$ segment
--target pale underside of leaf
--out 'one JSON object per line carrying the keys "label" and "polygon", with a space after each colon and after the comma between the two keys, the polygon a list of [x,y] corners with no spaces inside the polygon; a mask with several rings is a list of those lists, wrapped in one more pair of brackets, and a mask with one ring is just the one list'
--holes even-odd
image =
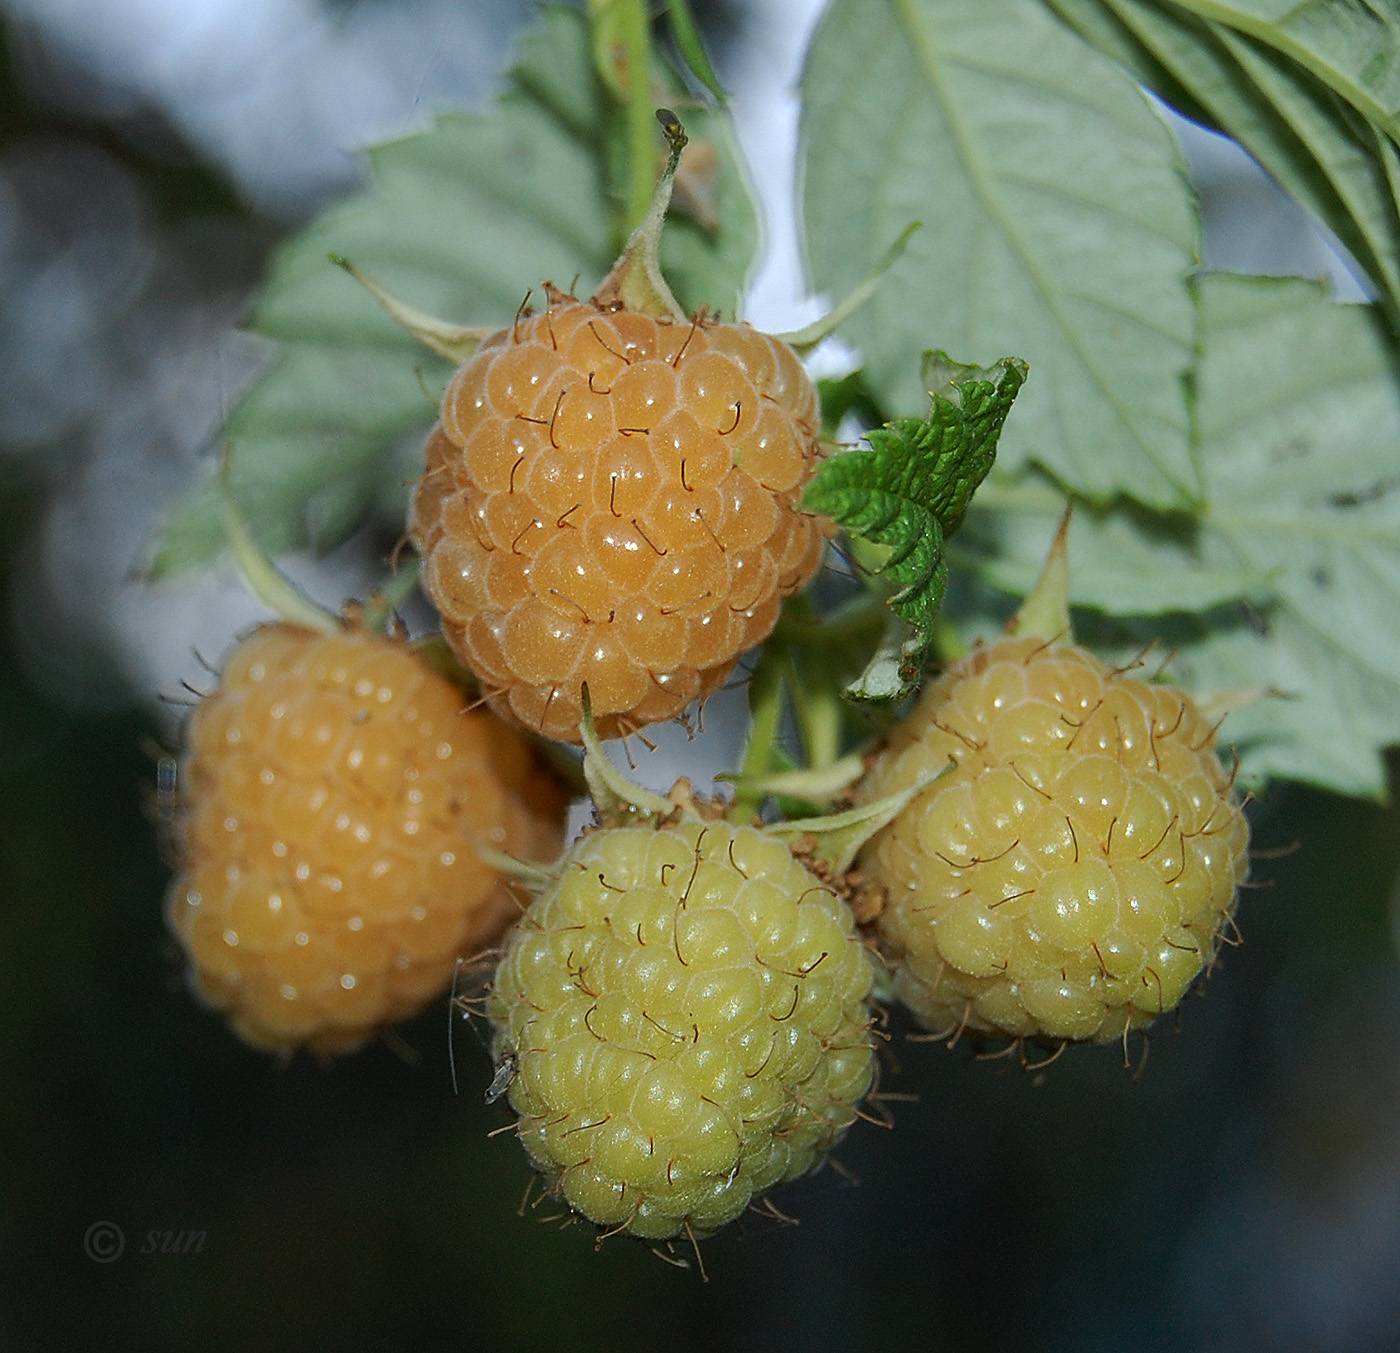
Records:
{"label": "pale underside of leaf", "polygon": [[[1221,738],[1239,748],[1247,775],[1309,781],[1340,792],[1380,798],[1386,790],[1381,750],[1400,741],[1400,400],[1394,376],[1397,355],[1373,307],[1332,303],[1319,286],[1297,280],[1207,276],[1201,280],[1204,353],[1198,411],[1209,503],[1198,525],[1126,513],[1077,511],[1070,537],[1071,595],[1076,604],[1120,617],[1137,640],[1158,639],[1171,660],[1168,671],[1202,696],[1239,688],[1268,688],[1274,693],[1229,714]],[[954,562],[973,565],[988,581],[1022,590],[1051,534],[1062,501],[1049,486],[1029,483],[1010,490],[984,489],[954,549]]]}
{"label": "pale underside of leaf", "polygon": [[[269,367],[233,412],[226,434],[235,444],[234,489],[252,531],[266,550],[333,546],[382,498],[402,503],[403,462],[395,446],[426,434],[451,367],[418,346],[327,254],[344,256],[409,305],[458,324],[507,326],[532,288],[538,306],[544,280],[586,296],[613,261],[613,215],[604,166],[604,110],[581,13],[552,5],[522,42],[505,94],[480,113],[438,115],[428,128],[371,150],[368,184],[281,248],[254,311],[253,326],[279,343]],[[723,226],[718,236],[680,216],[669,222],[662,240],[662,266],[683,304],[734,308],[756,245],[756,221],[723,114],[687,110],[692,142],[710,141],[720,153],[714,200]],[[167,574],[209,558],[223,542],[211,480],[180,504],[165,529],[150,571]],[[658,172],[665,147],[658,132]]]}
{"label": "pale underside of leaf", "polygon": [[1355,259],[1396,319],[1400,320],[1400,196],[1391,166],[1396,148],[1384,133],[1358,116],[1335,91],[1272,47],[1183,11],[1169,0],[1044,0],[1050,10],[1184,115],[1236,139],[1279,185],[1328,227]]}
{"label": "pale underside of leaf", "polygon": [[1135,86],[1111,63],[1067,33],[1030,0],[990,5],[964,0],[836,0],[817,32],[804,81],[805,221],[810,263],[817,286],[838,296],[863,278],[897,232],[914,219],[925,222],[872,300],[844,329],[861,352],[869,383],[893,415],[916,413],[925,399],[911,354],[934,344],[981,363],[1017,351],[1036,372],[1001,443],[1001,464],[1013,469],[1035,459],[1082,493],[1102,500],[1124,493],[1159,505],[1185,505],[1198,494],[1182,380],[1193,360],[1193,311],[1184,275],[1196,260],[1197,219],[1172,138]]}
{"label": "pale underside of leaf", "polygon": [[1400,14],[1388,0],[1204,0],[1168,0],[1178,8],[1256,39],[1303,67],[1350,103],[1362,116],[1382,127],[1392,137],[1400,136]]}
{"label": "pale underside of leaf", "polygon": [[[1200,555],[1200,521],[1188,514],[1154,514],[1121,502],[1108,508],[1077,504],[1068,535],[1073,604],[1113,614],[1154,616],[1180,611],[1203,612],[1237,601],[1269,595],[1270,580],[1229,559],[1210,565]],[[949,548],[952,565],[975,570],[985,581],[1012,595],[1025,595],[1035,582],[1067,499],[1063,492],[1050,481],[1034,475],[1012,484],[992,479],[980,490],[961,532]]]}

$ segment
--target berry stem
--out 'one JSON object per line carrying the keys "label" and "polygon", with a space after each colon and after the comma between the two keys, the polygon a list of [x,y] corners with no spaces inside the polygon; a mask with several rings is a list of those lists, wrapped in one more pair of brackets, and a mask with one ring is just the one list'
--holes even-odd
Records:
{"label": "berry stem", "polygon": [[621,255],[592,298],[594,304],[604,308],[622,307],[658,318],[667,315],[677,319],[686,318],[660,270],[659,243],[681,155],[688,139],[678,117],[668,109],[658,109],[655,114],[670,145],[670,153],[666,167],[652,195],[644,217],[626,244]]}
{"label": "berry stem", "polygon": [[749,682],[750,729],[743,761],[737,779],[734,799],[727,816],[735,823],[749,822],[760,813],[768,791],[761,786],[777,767],[778,747],[783,707],[785,664],[778,656],[779,645],[768,644],[763,650]]}
{"label": "berry stem", "polygon": [[646,218],[654,184],[654,159],[650,78],[650,24],[644,0],[623,0],[617,7],[620,13],[628,70],[626,121],[630,171],[626,223],[627,229],[636,229]]}
{"label": "berry stem", "polygon": [[[748,822],[761,811],[764,801],[773,794],[804,798],[813,803],[828,802],[851,784],[863,769],[860,755],[841,756],[847,717],[839,680],[831,669],[829,655],[820,654],[814,663],[798,644],[769,640],[749,681],[750,733],[742,767],[732,778],[736,794],[727,817],[736,823]],[[803,764],[796,766],[779,746],[784,712],[790,703],[803,747]],[[805,615],[804,604],[792,607],[795,616]]]}
{"label": "berry stem", "polygon": [[806,764],[813,769],[823,769],[835,763],[840,758],[843,723],[843,702],[835,687],[817,678],[815,673],[803,673],[793,655],[789,653],[787,659],[794,696],[794,713],[801,732]]}
{"label": "berry stem", "polygon": [[[773,639],[802,650],[825,653],[867,649],[877,641],[884,630],[887,608],[884,596],[867,593],[853,599],[826,617],[817,617],[803,598],[795,598],[786,603],[774,630]],[[800,600],[805,604],[800,607],[794,603]]]}
{"label": "berry stem", "polygon": [[846,705],[841,693],[843,687],[833,668],[841,661],[842,653],[880,633],[883,606],[867,614],[867,598],[858,598],[854,606],[843,608],[842,619],[855,619],[854,630],[843,642],[833,642],[826,632],[827,628],[808,597],[799,595],[785,603],[783,617],[787,622],[786,632],[775,637],[774,648],[783,655],[794,715],[802,738],[805,764],[815,770],[825,770],[840,759],[846,722]]}
{"label": "berry stem", "polygon": [[623,134],[626,149],[621,211],[621,235],[634,230],[646,215],[654,179],[651,122],[651,29],[646,0],[588,0],[588,15],[594,65],[605,87],[621,107]]}
{"label": "berry stem", "polygon": [[384,584],[373,592],[363,610],[363,621],[366,627],[377,632],[385,632],[400,605],[408,598],[417,586],[421,572],[421,563],[415,560],[398,569]]}

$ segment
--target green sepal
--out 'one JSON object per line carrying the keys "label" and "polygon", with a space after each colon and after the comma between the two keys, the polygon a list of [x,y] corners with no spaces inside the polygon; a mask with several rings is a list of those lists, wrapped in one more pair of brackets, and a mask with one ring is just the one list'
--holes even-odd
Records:
{"label": "green sepal", "polygon": [[644,217],[629,238],[621,255],[592,297],[593,303],[605,308],[616,306],[655,317],[685,318],[685,314],[672,293],[660,266],[660,241],[682,152],[689,141],[683,126],[671,110],[659,107],[654,113],[670,149],[666,166],[654,190]]}
{"label": "green sepal", "polygon": [[662,797],[629,780],[606,756],[597,732],[587,685],[582,689],[582,706],[581,737],[585,750],[583,769],[589,792],[601,820],[610,825],[639,821],[655,821],[670,816],[678,807],[674,800]]}
{"label": "green sepal", "polygon": [[342,255],[331,251],[327,258],[361,285],[400,326],[431,351],[458,366],[469,359],[483,342],[501,329],[501,325],[473,326],[456,324],[439,318],[394,296],[374,278]]}
{"label": "green sepal", "polygon": [[1012,623],[1014,632],[1021,635],[1032,635],[1050,642],[1073,641],[1069,601],[1068,533],[1073,508],[1066,506],[1037,582],[1020,607]]}
{"label": "green sepal", "polygon": [[912,799],[953,768],[952,763],[924,776],[902,791],[840,813],[773,823],[765,830],[792,846],[807,836],[814,841],[813,857],[834,874],[844,874],[867,841],[896,817]]}
{"label": "green sepal", "polygon": [[788,763],[785,768],[764,776],[751,777],[740,774],[720,774],[715,779],[734,783],[737,793],[760,802],[770,796],[778,799],[781,808],[792,802],[815,806],[830,802],[852,786],[865,770],[864,758],[856,753],[851,753],[825,766],[801,767],[792,764],[789,757],[774,758]]}
{"label": "green sepal", "polygon": [[227,542],[245,582],[256,597],[283,621],[328,636],[339,634],[344,627],[341,618],[308,598],[283,574],[276,568],[254,539],[242,515],[232,487],[232,447],[225,446],[220,456],[218,484],[222,517]]}
{"label": "green sepal", "polygon": [[473,849],[487,867],[535,892],[540,892],[556,881],[557,875],[555,869],[533,862],[522,860],[492,847],[478,844]]}

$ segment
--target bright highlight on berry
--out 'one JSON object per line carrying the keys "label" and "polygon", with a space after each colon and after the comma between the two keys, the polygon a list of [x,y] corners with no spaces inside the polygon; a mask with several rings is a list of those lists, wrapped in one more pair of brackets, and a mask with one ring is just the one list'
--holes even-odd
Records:
{"label": "bright highlight on berry", "polygon": [[519,913],[519,903],[476,853],[478,844],[530,858],[552,858],[560,842],[566,797],[517,734],[484,711],[462,713],[463,694],[404,644],[356,627],[331,636],[281,622],[257,629],[233,652],[218,689],[192,713],[182,776],[179,871],[167,901],[169,923],[189,958],[191,984],[249,1043],[270,1048],[340,1051],[360,1043],[378,1028],[415,1012],[448,986],[457,957],[488,945]]}
{"label": "bright highlight on berry", "polygon": [[868,1010],[872,965],[845,904],[795,860],[783,843],[754,828],[689,820],[665,827],[636,826],[595,831],[574,847],[511,938],[489,1000],[497,1064],[515,1070],[509,1093],[520,1138],[550,1189],[598,1226],[648,1239],[707,1235],[737,1217],[758,1194],[816,1169],[852,1121],[874,1074]]}
{"label": "bright highlight on berry", "polygon": [[882,796],[951,760],[955,768],[913,801],[866,849],[858,863],[869,879],[889,890],[877,933],[894,966],[897,995],[929,1029],[1063,1040],[1113,1041],[1173,1008],[1210,962],[1233,914],[1236,890],[1247,873],[1248,826],[1214,747],[1215,732],[1186,693],[1109,668],[1083,647],[1025,635],[977,649],[929,687],[860,788],[862,800]]}

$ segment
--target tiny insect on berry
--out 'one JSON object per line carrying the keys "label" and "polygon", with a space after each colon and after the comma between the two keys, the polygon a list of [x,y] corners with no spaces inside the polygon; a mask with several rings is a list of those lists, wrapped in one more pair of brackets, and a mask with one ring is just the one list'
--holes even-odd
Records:
{"label": "tiny insect on berry", "polygon": [[1247,873],[1248,825],[1214,747],[1216,732],[1187,693],[1112,669],[1078,644],[1021,634],[977,649],[934,682],[900,725],[859,790],[862,799],[884,795],[944,764],[952,767],[867,845],[858,863],[865,876],[888,893],[877,927],[899,997],[928,1029],[1056,1040],[1115,1040],[1173,1008],[1211,961],[1231,921],[1237,888]]}
{"label": "tiny insect on berry", "polygon": [[486,711],[464,712],[462,692],[404,643],[350,624],[330,635],[284,622],[262,626],[237,645],[217,689],[192,712],[180,777],[177,876],[167,900],[168,922],[188,958],[190,983],[249,1043],[269,1048],[338,1052],[362,1042],[374,1031],[421,1008],[449,984],[457,959],[495,941],[522,905],[477,852],[482,845],[528,857],[552,858],[560,843],[566,797],[519,736]]}
{"label": "tiny insect on berry", "polygon": [[506,1074],[519,1137],[550,1190],[598,1226],[648,1239],[708,1235],[736,1217],[764,1191],[816,1169],[853,1120],[874,1073],[868,1007],[873,967],[846,905],[794,858],[785,844],[760,830],[718,821],[684,820],[666,825],[613,827],[588,834],[570,851],[511,937],[488,1000],[497,1064]]}

